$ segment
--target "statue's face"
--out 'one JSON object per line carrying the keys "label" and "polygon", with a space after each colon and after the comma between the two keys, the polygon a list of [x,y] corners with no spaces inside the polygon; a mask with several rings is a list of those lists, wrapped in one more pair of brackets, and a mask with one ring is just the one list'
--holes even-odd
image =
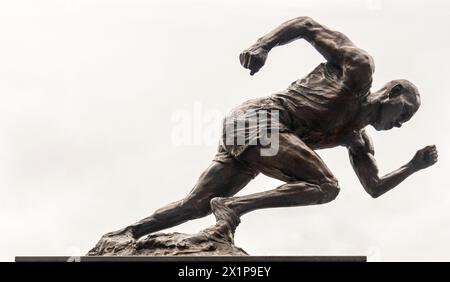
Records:
{"label": "statue's face", "polygon": [[414,115],[420,104],[420,102],[417,90],[410,82],[400,81],[392,81],[386,85],[383,89],[387,98],[382,101],[380,105],[376,120],[372,125],[374,126],[376,130],[388,130],[394,127],[400,127]]}

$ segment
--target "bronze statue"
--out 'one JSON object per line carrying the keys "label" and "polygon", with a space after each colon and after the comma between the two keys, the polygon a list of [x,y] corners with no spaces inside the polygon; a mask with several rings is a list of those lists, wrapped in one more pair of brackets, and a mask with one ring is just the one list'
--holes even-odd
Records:
{"label": "bronze statue", "polygon": [[[240,54],[240,63],[254,75],[264,64],[271,49],[298,39],[306,39],[327,61],[320,64],[307,76],[294,82],[285,90],[269,96],[248,101],[232,110],[230,115],[235,117],[250,111],[267,110],[277,110],[280,116],[275,125],[279,131],[277,153],[272,155],[261,155],[264,145],[238,145],[221,143],[213,162],[201,175],[191,192],[183,199],[159,209],[152,215],[121,230],[104,235],[94,249],[99,250],[106,245],[126,239],[133,241],[145,235],[214,213],[217,221],[215,231],[225,236],[232,237],[242,215],[258,209],[310,205],[328,203],[336,198],[340,189],[338,182],[326,165],[314,150],[339,146],[345,146],[348,150],[351,163],[363,187],[370,196],[377,198],[398,185],[411,174],[436,163],[438,154],[435,145],[427,146],[417,151],[412,159],[400,168],[384,176],[379,176],[372,143],[364,127],[371,125],[377,130],[387,130],[401,126],[413,116],[420,106],[420,97],[417,88],[409,81],[402,79],[390,81],[378,91],[370,92],[375,63],[368,53],[358,47],[343,34],[329,29],[308,17],[299,17],[283,23]],[[283,185],[273,190],[239,197],[232,197],[244,187],[259,173],[284,181]]]}

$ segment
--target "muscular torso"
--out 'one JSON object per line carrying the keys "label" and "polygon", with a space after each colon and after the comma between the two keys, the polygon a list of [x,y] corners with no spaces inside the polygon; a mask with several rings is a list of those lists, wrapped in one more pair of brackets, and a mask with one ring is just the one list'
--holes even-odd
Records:
{"label": "muscular torso", "polygon": [[[298,17],[281,25],[260,39],[240,55],[241,64],[246,68],[250,69],[252,74],[258,71],[265,62],[267,56],[267,52],[276,46],[280,46],[301,38],[309,42],[326,59],[326,63],[322,63],[304,78],[293,83],[286,90],[270,96],[268,100],[273,101],[271,106],[264,97],[261,101],[265,108],[280,109],[280,123],[303,140],[308,145],[314,149],[332,147],[346,144],[349,135],[356,131],[360,131],[364,125],[358,125],[358,115],[366,100],[371,85],[374,68],[374,61],[367,52],[357,47],[350,39],[340,32],[331,30],[307,17]],[[241,106],[245,108],[252,107],[257,104],[259,100],[254,100]]]}
{"label": "muscular torso", "polygon": [[[284,132],[291,132],[297,136],[312,149],[321,149],[339,146],[350,146],[358,136],[365,125],[358,124],[358,118],[361,108],[369,93],[372,80],[372,76],[365,76],[364,79],[350,80],[343,75],[341,68],[329,63],[321,63],[313,71],[303,78],[292,83],[287,89],[269,96],[247,101],[231,111],[230,116],[234,119],[247,119],[253,112],[261,110],[279,110],[279,131]],[[245,150],[246,146],[240,147],[239,152]],[[236,131],[236,135],[243,134]]]}
{"label": "muscular torso", "polygon": [[370,83],[360,91],[356,93],[350,90],[343,79],[340,70],[326,63],[322,63],[304,78],[298,80],[293,83],[284,91],[271,96],[276,102],[282,105],[289,114],[289,120],[280,120],[285,124],[304,142],[313,149],[317,149],[333,147],[346,144],[353,134],[355,130],[360,130],[356,117],[359,112],[362,101],[364,100],[369,91]]}

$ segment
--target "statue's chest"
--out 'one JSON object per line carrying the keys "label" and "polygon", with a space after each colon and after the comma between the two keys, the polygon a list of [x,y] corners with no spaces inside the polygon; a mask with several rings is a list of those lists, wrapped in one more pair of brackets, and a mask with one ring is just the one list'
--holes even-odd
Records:
{"label": "statue's chest", "polygon": [[310,131],[309,134],[300,137],[305,144],[307,144],[310,148],[315,149],[319,149],[330,148],[338,146],[342,146],[345,145],[346,136],[349,134],[345,131],[333,130],[334,131],[320,132],[314,131]]}
{"label": "statue's chest", "polygon": [[357,127],[352,119],[349,118],[345,119],[341,119],[337,118],[333,120],[328,120],[321,124],[317,124],[316,126],[307,128],[307,129],[301,132],[298,132],[297,136],[299,136],[303,142],[313,149],[318,149],[329,148],[339,146],[345,146],[349,139],[352,135],[354,131]]}

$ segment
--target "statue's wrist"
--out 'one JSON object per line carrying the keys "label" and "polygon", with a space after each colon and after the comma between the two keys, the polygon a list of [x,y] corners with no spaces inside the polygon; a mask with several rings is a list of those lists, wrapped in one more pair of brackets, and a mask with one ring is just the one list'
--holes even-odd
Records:
{"label": "statue's wrist", "polygon": [[417,165],[417,164],[414,160],[414,159],[412,160],[406,164],[407,170],[411,172],[412,173],[413,173],[417,171],[421,170],[421,167]]}
{"label": "statue's wrist", "polygon": [[255,47],[263,49],[267,51],[269,51],[276,45],[270,42],[266,39],[263,36],[261,39],[260,37],[254,45]]}

